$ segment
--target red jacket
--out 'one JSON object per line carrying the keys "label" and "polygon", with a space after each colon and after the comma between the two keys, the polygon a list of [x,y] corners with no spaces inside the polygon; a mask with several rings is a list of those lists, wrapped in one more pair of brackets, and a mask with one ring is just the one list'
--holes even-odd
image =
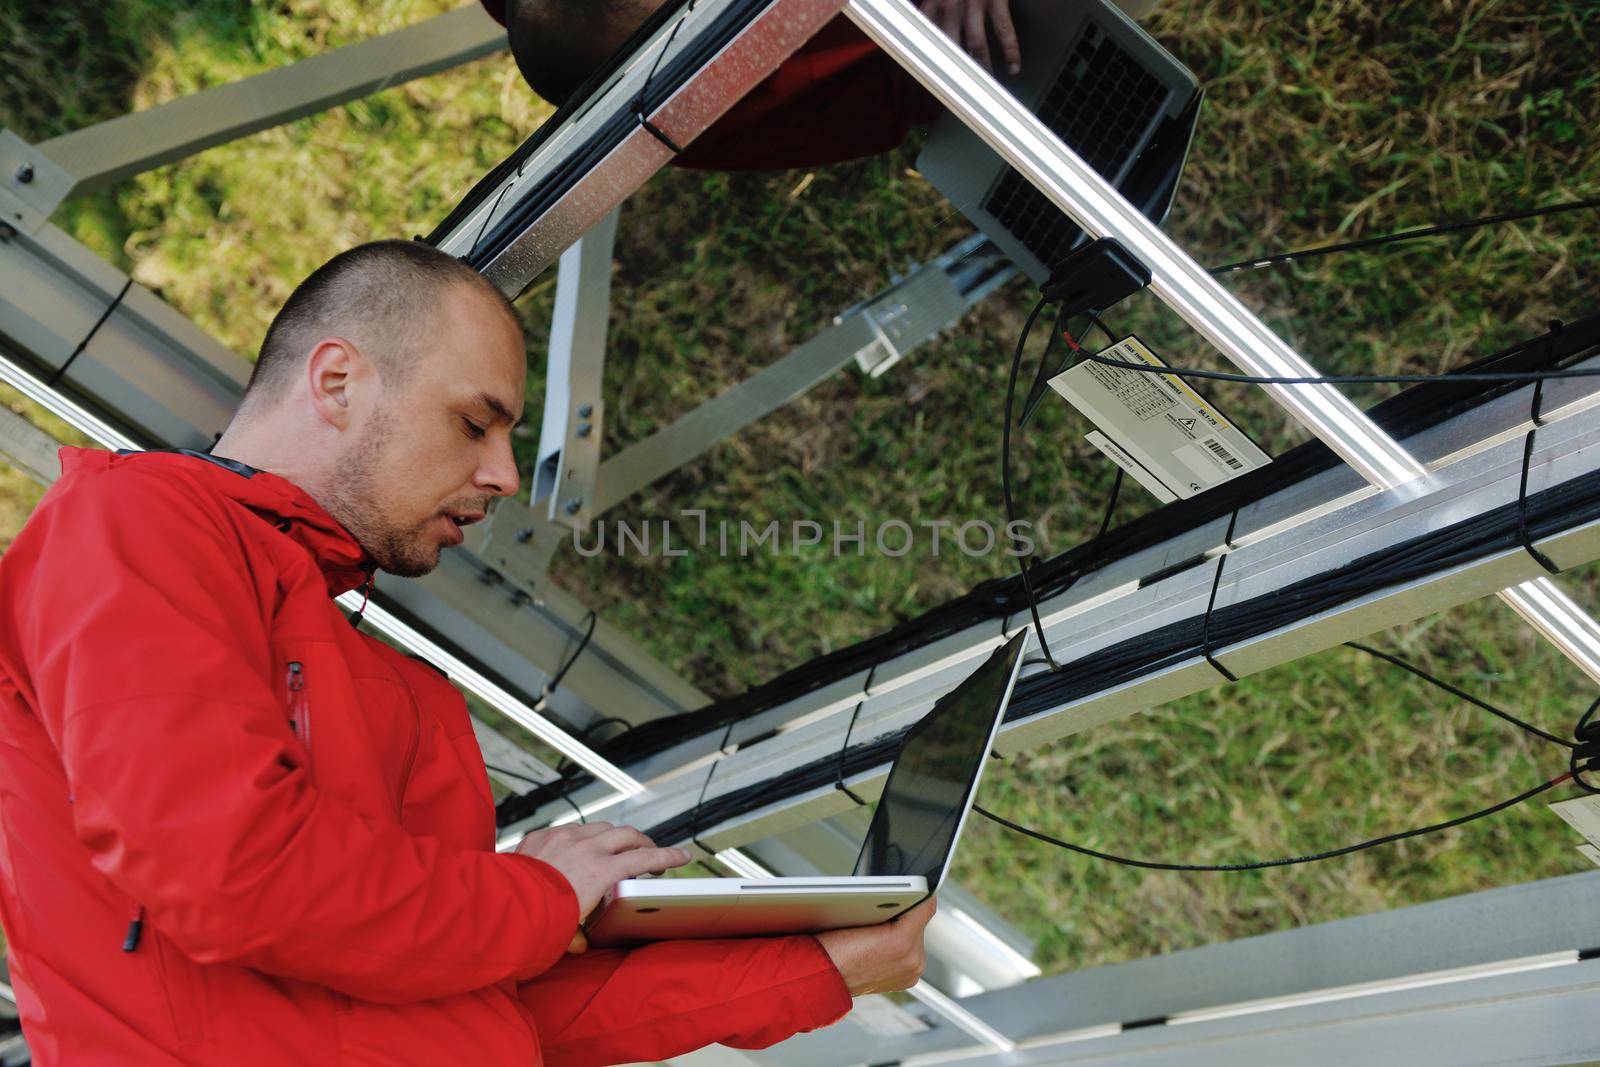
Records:
{"label": "red jacket", "polygon": [[[831,21],[688,146],[672,163],[681,167],[721,171],[773,170],[820,166],[879,155],[897,148],[914,126],[930,124],[943,112],[941,106],[902,67],[887,56],[847,18],[841,15]],[[480,0],[490,16],[505,26],[506,0]]]}
{"label": "red jacket", "polygon": [[[837,1019],[850,1004],[841,978],[813,937],[674,944],[563,956],[577,920],[573,891],[557,870],[528,857],[495,854],[492,798],[463,699],[435,669],[353,629],[331,598],[365,581],[360,546],[302,490],[269,472],[240,473],[195,455],[111,453],[64,448],[63,473],[0,562],[0,905],[23,1026],[38,1064],[341,1064],[519,1064],[609,1062],[665,1058],[714,1041],[756,1048]],[[144,916],[135,950],[122,949],[133,917]]]}

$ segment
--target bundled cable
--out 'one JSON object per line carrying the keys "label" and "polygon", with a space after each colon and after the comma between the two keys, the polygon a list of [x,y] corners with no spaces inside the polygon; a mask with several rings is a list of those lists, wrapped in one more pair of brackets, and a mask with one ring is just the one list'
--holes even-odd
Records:
{"label": "bundled cable", "polygon": [[[730,720],[743,719],[983,621],[1027,612],[1028,598],[1020,575],[988,580],[961,596],[873,638],[816,658],[738,696],[719,701],[692,713],[646,723],[605,750],[607,757],[625,763],[659,752],[686,737],[722,730]],[[1174,507],[1164,507],[1118,527],[1116,536],[1087,543],[1034,565],[1030,574],[1039,601],[1048,600],[1087,574],[1188,530],[1201,528],[1285,488],[1339,465],[1341,459],[1321,442],[1313,440],[1288,451],[1274,461]],[[1512,347],[1387,399],[1368,412],[1376,425],[1402,440],[1517,388],[1512,381],[1458,381],[1460,372],[1494,370],[1520,374],[1565,364],[1600,349],[1600,315],[1594,315]]]}

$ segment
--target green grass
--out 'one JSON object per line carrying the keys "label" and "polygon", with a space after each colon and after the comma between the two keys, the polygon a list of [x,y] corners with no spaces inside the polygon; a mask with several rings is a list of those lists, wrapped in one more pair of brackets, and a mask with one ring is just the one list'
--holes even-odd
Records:
{"label": "green grass", "polygon": [[[1209,100],[1169,232],[1206,263],[1600,193],[1599,7],[1586,0],[1376,3],[1359,0],[1167,0],[1149,25],[1205,82]],[[1028,754],[991,779],[984,801],[1046,830],[1131,855],[1210,861],[1291,854],[1454,815],[1510,794],[1558,769],[1513,732],[1356,653],[1332,651]],[[354,241],[427,232],[464,190],[548,114],[499,56],[223,147],[64,206],[55,221],[243,354],[252,353],[278,303],[311,267]],[[732,176],[664,171],[622,213],[606,380],[606,452],[639,440],[795,346],[912,261],[930,259],[970,228],[914,171],[915,139],[893,155],[824,171]],[[609,518],[661,520],[689,507],[736,522],[998,518],[997,421],[1009,350],[1032,296],[1017,283],[877,381],[846,371],[619,507]],[[1573,835],[1553,817],[1532,807],[1451,834],[1295,871],[1197,876],[1133,872],[1063,856],[980,825],[962,854],[962,879],[1035,937],[1051,970],[1113,960],[1580,869]],[[1593,214],[1565,216],[1233,278],[1227,284],[1318,367],[1331,371],[1438,370],[1593,309],[1600,229]],[[808,657],[856,641],[1006,571],[1003,558],[792,555],[583,558],[564,548],[553,576],[711,694],[734,693]],[[120,0],[87,11],[0,0],[0,28],[11,64],[0,77],[0,123],[34,140],[423,19],[449,3],[294,0],[266,5]],[[1395,630],[1381,639],[1556,729],[1566,729],[1593,688],[1493,601]],[[1044,521],[1052,551],[1089,533],[1114,473],[1083,440],[1083,421],[1051,401],[1017,445],[1021,511]],[[1139,334],[1171,360],[1221,365],[1216,355],[1149,296],[1116,309],[1112,328]],[[1221,386],[1207,392],[1274,453],[1305,438],[1261,392]],[[554,294],[548,275],[522,301],[535,355],[529,404],[541,402],[540,349]],[[27,485],[0,481],[0,521],[15,527],[35,499]],[[1592,609],[1600,602],[1592,570],[1562,581]],[[1135,490],[1118,511],[1123,520],[1155,506]],[[1365,405],[1389,391],[1350,390]]]}

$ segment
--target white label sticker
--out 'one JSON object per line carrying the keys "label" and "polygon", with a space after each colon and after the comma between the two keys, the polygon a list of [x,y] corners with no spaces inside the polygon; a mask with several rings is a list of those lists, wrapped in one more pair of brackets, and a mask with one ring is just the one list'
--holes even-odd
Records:
{"label": "white label sticker", "polygon": [[886,996],[874,994],[855,998],[849,1018],[875,1035],[889,1037],[900,1036],[929,1030],[930,1026]]}
{"label": "white label sticker", "polygon": [[[1050,380],[1051,385],[1094,423],[1098,431],[1087,438],[1163,502],[1190,497],[1271,462],[1271,458],[1202,397],[1174,375],[1148,373],[1084,361]],[[1108,358],[1155,367],[1166,367],[1138,338],[1129,336],[1100,353]]]}
{"label": "white label sticker", "polygon": [[1164,486],[1165,485],[1122,448],[1098,430],[1094,430],[1086,435],[1086,440],[1114,461],[1120,467],[1163,503],[1171,503],[1179,498]]}
{"label": "white label sticker", "polygon": [[1552,811],[1575,829],[1593,845],[1600,847],[1600,795],[1585,795],[1548,805]]}

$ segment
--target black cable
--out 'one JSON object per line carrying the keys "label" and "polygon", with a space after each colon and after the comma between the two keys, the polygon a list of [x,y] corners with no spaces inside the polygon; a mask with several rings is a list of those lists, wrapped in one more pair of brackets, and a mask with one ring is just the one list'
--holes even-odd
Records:
{"label": "black cable", "polygon": [[[1028,337],[1035,322],[1047,303],[1042,296],[1029,314],[1019,337],[1009,373],[1002,425],[1001,462],[1002,492],[1008,533],[1014,530],[1014,507],[1011,484],[1010,450],[1012,417],[1017,380]],[[1040,648],[1053,671],[1058,667],[1049,648],[1037,608],[1027,556],[1018,553],[1019,569]],[[1013,548],[1019,544],[1018,539],[1013,535]]]}
{"label": "black cable", "polygon": [[1597,698],[1580,718],[1574,732],[1579,744],[1574,746],[1568,770],[1574,782],[1588,794],[1600,793],[1600,788],[1588,781],[1584,776],[1587,772],[1600,771],[1600,725],[1593,722],[1596,712],[1600,707],[1600,698]]}
{"label": "black cable", "polygon": [[[617,716],[605,716],[591,722],[577,733],[577,739],[588,745],[593,734],[608,725],[620,725],[624,728],[611,740],[617,740],[635,728],[635,724]],[[564,757],[557,763],[556,772],[565,777],[569,769],[577,765],[570,758]]]}
{"label": "black cable", "polygon": [[[515,183],[515,178],[507,180],[500,190],[486,215],[480,228],[465,258],[470,257],[476,253],[494,217],[506,195]],[[521,172],[520,166],[516,173],[516,178],[520,178]]]}
{"label": "black cable", "polygon": [[1219,552],[1205,612],[1201,624],[1201,653],[1210,666],[1228,682],[1233,683],[1240,680],[1232,671],[1214,657],[1211,636],[1211,622],[1224,568],[1231,548],[1238,515],[1237,509],[1230,518],[1224,540],[1225,550]]}
{"label": "black cable", "polygon": [[1026,425],[1044,398],[1048,377],[1048,368],[1057,343],[1063,336],[1065,316],[1065,304],[1058,306],[1057,314],[1045,348],[1041,356],[1021,412],[1017,421],[1019,429]]}
{"label": "black cable", "polygon": [[1115,855],[1072,843],[1019,824],[975,804],[972,811],[1017,833],[1072,852],[1125,866],[1154,870],[1186,872],[1224,872],[1257,870],[1295,865],[1330,859],[1406,839],[1442,831],[1487,817],[1531,799],[1572,778],[1569,772],[1484,809],[1443,822],[1391,834],[1324,852],[1272,860],[1233,864],[1182,864],[1143,860]]}
{"label": "black cable", "polygon": [[541,695],[534,710],[541,710],[550,697],[559,686],[567,673],[581,656],[590,643],[597,625],[597,613],[591,609],[586,615],[586,629],[578,645],[542,688]]}
{"label": "black cable", "polygon": [[701,816],[710,782],[718,765],[722,762],[722,758],[713,760],[704,779],[695,805],[690,814],[690,832],[688,838],[694,845],[709,855],[714,855],[715,851],[704,846],[700,841],[698,835],[702,827]]}
{"label": "black cable", "polygon": [[1584,209],[1600,207],[1599,197],[1536,208],[1437,225],[1392,234],[1243,260],[1208,269],[1210,274],[1217,276],[1244,270],[1251,270],[1348,251],[1375,247],[1502,223]]}
{"label": "black cable", "polygon": [[1547,554],[1534,545],[1527,530],[1526,503],[1532,456],[1538,431],[1543,425],[1542,406],[1544,381],[1537,382],[1533,391],[1530,416],[1531,426],[1524,438],[1523,456],[1518,491],[1519,525],[1519,539],[1527,554],[1549,574],[1555,575],[1560,573],[1560,569]]}
{"label": "black cable", "polygon": [[862,699],[855,704],[840,750],[834,784],[835,789],[843,792],[860,807],[867,806],[867,802],[846,785],[844,781],[846,774],[846,758],[854,728],[862,707],[870,695],[878,666],[874,664],[869,670],[862,689]]}
{"label": "black cable", "polygon": [[685,10],[675,23],[662,47],[657,53],[634,101],[634,111],[638,124],[676,155],[681,155],[685,150],[666,134],[649,121],[646,111],[646,100],[650,85],[655,76],[663,58],[671,48],[680,30],[694,10],[696,0],[688,0]]}
{"label": "black cable", "polygon": [[[486,770],[523,782],[536,787],[548,784],[511,770],[485,761]],[[565,800],[574,810],[580,823],[586,823],[586,818],[580,807],[565,793],[560,793],[560,799]]]}
{"label": "black cable", "polygon": [[[542,712],[568,672],[581,656],[590,643],[597,625],[597,613],[590,609],[585,616],[585,632],[576,647],[541,689],[541,693],[533,707],[534,712]],[[578,736],[580,741],[587,741],[592,732],[610,722],[621,722],[631,730],[632,726],[625,721],[613,716],[599,719],[587,725]],[[570,761],[565,757],[557,763],[556,771],[564,776]],[[561,795],[568,803],[573,804],[565,790]]]}
{"label": "black cable", "polygon": [[623,733],[634,728],[634,724],[619,716],[605,716],[590,723],[580,731],[579,738],[587,742],[594,732],[609,725],[620,725],[624,727]]}
{"label": "black cable", "polygon": [[1387,662],[1418,677],[1432,685],[1497,717],[1531,734],[1569,749],[1577,749],[1576,744],[1531,724],[1499,708],[1397,656],[1352,640],[1346,646]]}
{"label": "black cable", "polygon": [[133,284],[133,278],[129,276],[114,298],[103,310],[90,329],[78,343],[67,359],[50,377],[45,384],[52,388],[56,387],[73,363],[86,348],[105,323],[120,305]]}

